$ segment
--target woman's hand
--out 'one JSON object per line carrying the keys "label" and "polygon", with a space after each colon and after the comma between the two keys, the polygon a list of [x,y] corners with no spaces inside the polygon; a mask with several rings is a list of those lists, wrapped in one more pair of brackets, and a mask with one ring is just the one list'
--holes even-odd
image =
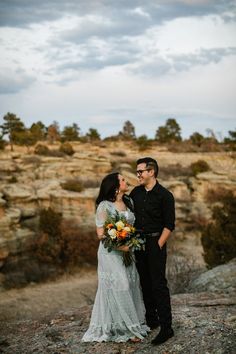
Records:
{"label": "woman's hand", "polygon": [[97,235],[98,239],[101,240],[105,239],[107,237],[104,235]]}
{"label": "woman's hand", "polygon": [[129,250],[129,246],[124,246],[126,245],[122,246],[121,246],[117,248],[119,250],[125,252],[129,252],[130,248]]}

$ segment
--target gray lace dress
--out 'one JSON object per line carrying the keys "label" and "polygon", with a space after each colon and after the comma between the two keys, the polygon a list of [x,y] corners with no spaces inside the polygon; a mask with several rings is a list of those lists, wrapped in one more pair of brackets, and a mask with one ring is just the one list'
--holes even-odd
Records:
{"label": "gray lace dress", "polygon": [[[100,242],[98,253],[98,287],[93,308],[89,327],[82,339],[83,342],[90,342],[94,341],[99,342],[106,341],[125,342],[134,337],[143,339],[151,329],[145,324],[145,309],[142,296],[139,277],[135,263],[128,267],[123,266],[122,252],[117,250],[109,252],[104,247],[102,242]],[[102,201],[97,208],[96,217],[96,223],[97,227],[102,227],[107,217],[107,210],[112,213],[116,211],[114,203],[107,201]],[[135,219],[134,214],[129,210],[118,213],[124,214],[129,223],[133,224]]]}

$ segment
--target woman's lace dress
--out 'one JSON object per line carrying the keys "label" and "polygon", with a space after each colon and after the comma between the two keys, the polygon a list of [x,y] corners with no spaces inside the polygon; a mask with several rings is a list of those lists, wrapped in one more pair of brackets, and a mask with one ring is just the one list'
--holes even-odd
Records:
{"label": "woman's lace dress", "polygon": [[[128,267],[123,266],[122,251],[113,251],[109,252],[104,247],[102,242],[100,242],[98,253],[98,287],[93,308],[89,327],[81,341],[88,342],[95,341],[100,342],[105,341],[124,342],[134,337],[142,339],[146,336],[150,329],[145,323],[145,311],[140,284],[139,276],[134,263]],[[113,214],[116,210],[113,202],[106,201],[102,201],[97,208],[96,217],[96,223],[97,227],[102,227],[107,217],[107,210]],[[134,215],[129,209],[118,213],[125,216],[129,223],[133,224],[135,219]]]}

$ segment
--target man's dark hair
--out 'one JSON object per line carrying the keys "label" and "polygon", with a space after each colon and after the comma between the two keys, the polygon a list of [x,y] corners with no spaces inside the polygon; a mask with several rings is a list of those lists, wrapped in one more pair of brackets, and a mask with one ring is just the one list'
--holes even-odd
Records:
{"label": "man's dark hair", "polygon": [[154,170],[154,174],[156,178],[158,175],[158,173],[159,169],[158,164],[156,160],[150,157],[143,157],[145,158],[141,158],[136,161],[137,166],[139,164],[145,163],[146,164],[146,168],[149,169],[149,168]]}

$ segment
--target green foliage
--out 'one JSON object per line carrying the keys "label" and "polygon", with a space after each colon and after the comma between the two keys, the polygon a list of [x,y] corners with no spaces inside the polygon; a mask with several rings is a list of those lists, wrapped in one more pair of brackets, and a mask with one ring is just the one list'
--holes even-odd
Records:
{"label": "green foliage", "polygon": [[117,150],[110,152],[111,155],[121,157],[126,157],[126,155],[127,155],[125,151]]}
{"label": "green foliage", "polygon": [[207,226],[203,227],[201,239],[204,251],[204,258],[209,267],[213,267],[227,262],[234,258],[236,254],[236,217],[235,219],[236,211],[236,199],[232,192],[230,191],[223,196],[220,201],[222,205],[215,206],[213,209],[212,221]]}
{"label": "green foliage", "polygon": [[76,123],[75,123],[71,126],[65,126],[61,134],[61,140],[64,141],[75,141],[79,140],[80,129]]}
{"label": "green foliage", "polygon": [[123,129],[121,133],[124,136],[122,137],[133,139],[135,138],[135,128],[133,124],[132,124],[129,120],[125,122],[123,126]]}
{"label": "green foliage", "polygon": [[210,167],[206,161],[203,160],[199,160],[195,162],[190,165],[190,167],[192,171],[193,176],[195,176],[199,173],[206,172],[210,170]]}
{"label": "green foliage", "polygon": [[34,153],[38,155],[44,155],[44,156],[48,155],[49,149],[46,145],[41,144],[37,144],[34,150]]}
{"label": "green foliage", "polygon": [[72,146],[69,142],[65,142],[63,143],[62,143],[59,149],[59,151],[63,152],[65,154],[70,156],[74,154],[75,152]]}
{"label": "green foliage", "polygon": [[229,137],[227,137],[224,139],[224,143],[228,145],[230,149],[231,150],[236,151],[236,130],[234,131],[229,131]]}
{"label": "green foliage", "polygon": [[158,142],[163,143],[174,142],[172,141],[178,142],[182,140],[181,135],[181,129],[179,125],[175,119],[173,118],[169,118],[166,122],[165,126],[160,126],[156,132],[155,138]]}
{"label": "green foliage", "polygon": [[83,185],[80,180],[76,179],[68,180],[64,183],[61,184],[61,187],[66,190],[75,192],[79,192],[83,191],[84,188]]}
{"label": "green foliage", "polygon": [[189,138],[192,144],[197,146],[200,147],[204,141],[205,137],[204,139],[204,136],[197,132],[195,132],[189,137],[191,138]]}
{"label": "green foliage", "polygon": [[151,147],[151,142],[146,135],[142,135],[136,139],[136,143],[138,146],[140,151],[142,151],[146,150]]}
{"label": "green foliage", "polygon": [[18,118],[15,114],[8,112],[3,118],[4,122],[5,121],[3,125],[0,125],[0,129],[2,130],[2,138],[4,135],[8,135],[11,146],[11,150],[13,151],[13,144],[18,142],[18,139],[19,135],[17,134],[24,132],[25,128],[24,124],[19,117]]}
{"label": "green foliage", "polygon": [[0,150],[4,150],[6,143],[0,135]]}
{"label": "green foliage", "polygon": [[30,128],[31,135],[33,136],[35,142],[45,140],[46,136],[46,128],[44,124],[40,121],[37,122],[32,124]]}
{"label": "green foliage", "polygon": [[87,137],[89,141],[100,140],[100,135],[97,130],[98,129],[90,128],[88,133],[86,134],[86,138]]}

